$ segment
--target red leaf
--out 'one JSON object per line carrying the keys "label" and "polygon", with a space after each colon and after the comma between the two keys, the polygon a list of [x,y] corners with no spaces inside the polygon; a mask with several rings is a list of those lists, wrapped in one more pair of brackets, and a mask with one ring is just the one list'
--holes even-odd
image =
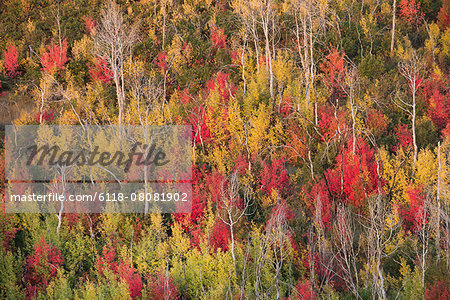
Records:
{"label": "red leaf", "polygon": [[107,63],[103,58],[100,57],[96,59],[94,66],[90,65],[89,66],[89,72],[91,76],[94,81],[101,81],[105,83],[109,82],[112,80],[113,76],[113,72],[108,68]]}
{"label": "red leaf", "polygon": [[424,19],[424,15],[420,10],[420,2],[419,2],[415,0],[401,0],[399,3],[399,14],[401,18],[407,21],[410,25],[414,25],[416,26],[420,24],[423,20]]}
{"label": "red leaf", "polygon": [[18,53],[17,49],[14,45],[10,45],[4,52],[4,57],[5,57],[4,61],[4,65],[7,72],[6,72],[8,77],[12,78],[20,74],[17,70],[18,66],[19,66],[18,61]]}
{"label": "red leaf", "polygon": [[217,28],[212,28],[211,31],[211,41],[215,48],[219,48],[223,49],[225,48],[227,43],[226,38],[227,40],[227,35],[224,34],[224,28],[219,29]]}
{"label": "red leaf", "polygon": [[67,42],[68,41],[64,40],[61,46],[57,44],[52,44],[47,46],[47,50],[44,50],[41,56],[41,63],[45,72],[51,74],[55,71],[59,71],[64,69],[65,64],[68,60],[67,53]]}
{"label": "red leaf", "polygon": [[96,25],[95,21],[89,16],[84,16],[83,18],[85,25],[86,29],[90,35],[92,33]]}
{"label": "red leaf", "polygon": [[27,299],[35,298],[38,290],[45,289],[51,281],[56,277],[58,268],[61,266],[64,260],[61,255],[61,251],[57,248],[45,242],[43,236],[40,241],[34,245],[34,253],[26,259],[26,270],[25,277],[27,285],[26,295]]}

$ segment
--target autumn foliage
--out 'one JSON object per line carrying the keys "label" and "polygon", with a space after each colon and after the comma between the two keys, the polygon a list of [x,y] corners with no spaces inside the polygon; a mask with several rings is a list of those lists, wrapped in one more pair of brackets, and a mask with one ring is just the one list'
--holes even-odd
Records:
{"label": "autumn foliage", "polygon": [[67,53],[67,41],[63,40],[61,44],[53,43],[47,46],[47,48],[43,50],[40,58],[42,66],[44,71],[50,74],[54,73],[56,71],[60,71],[64,69],[64,67],[68,60]]}
{"label": "autumn foliage", "polygon": [[407,21],[410,25],[418,26],[423,20],[424,16],[424,15],[421,9],[420,1],[412,0],[400,0],[399,4],[399,11],[400,17]]}
{"label": "autumn foliage", "polygon": [[374,150],[370,148],[366,142],[361,139],[356,141],[355,153],[352,153],[352,141],[348,142],[344,151],[337,158],[336,164],[333,169],[329,169],[326,173],[327,185],[334,199],[341,202],[348,203],[355,207],[361,207],[366,199],[373,194],[378,192],[378,189],[382,183],[377,172],[376,158]]}
{"label": "autumn foliage", "polygon": [[141,297],[141,293],[143,286],[142,280],[140,276],[134,267],[132,267],[128,261],[119,259],[117,255],[115,247],[111,246],[105,246],[102,253],[103,255],[99,257],[96,263],[100,274],[104,276],[105,269],[106,269],[125,281],[129,288],[129,293],[132,299],[136,299]]}
{"label": "autumn foliage", "polygon": [[19,65],[18,60],[18,53],[17,49],[14,45],[10,45],[4,52],[4,66],[6,70],[6,73],[8,77],[13,78],[18,75],[19,75],[19,73],[17,69]]}
{"label": "autumn foliage", "polygon": [[43,237],[34,245],[33,254],[26,259],[26,272],[25,277],[27,289],[26,290],[26,298],[31,299],[36,297],[36,292],[41,289],[45,289],[53,279],[57,276],[58,270],[64,261],[60,249],[44,241]]}
{"label": "autumn foliage", "polygon": [[106,61],[102,58],[98,57],[100,58],[97,58],[94,64],[89,66],[89,72],[91,76],[94,81],[100,81],[106,83],[111,81],[113,76],[112,72],[109,68]]}

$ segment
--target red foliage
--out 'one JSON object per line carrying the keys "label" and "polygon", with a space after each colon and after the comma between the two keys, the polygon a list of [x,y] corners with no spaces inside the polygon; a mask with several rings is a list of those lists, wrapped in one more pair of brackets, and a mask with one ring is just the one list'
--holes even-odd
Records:
{"label": "red foliage", "polygon": [[381,134],[385,132],[387,128],[389,120],[387,117],[377,110],[373,109],[370,109],[367,114],[367,121],[366,119],[367,126],[373,133],[377,135]]}
{"label": "red foliage", "polygon": [[340,88],[341,81],[342,81],[345,70],[344,52],[343,54],[337,49],[332,47],[329,54],[327,55],[324,63],[320,65],[320,69],[325,75],[324,80],[328,87],[335,88]]}
{"label": "red foliage", "polygon": [[237,172],[242,175],[246,173],[246,172],[249,168],[249,162],[247,157],[242,155],[236,158],[234,163],[235,165],[235,169],[239,171]]}
{"label": "red foliage", "polygon": [[6,251],[11,250],[10,245],[10,243],[14,238],[19,229],[15,227],[15,225],[7,214],[2,210],[0,213],[0,233],[2,237],[2,245],[3,247]]}
{"label": "red foliage", "polygon": [[281,103],[280,110],[281,114],[285,117],[287,117],[292,113],[293,103],[294,102],[291,96],[284,96]]}
{"label": "red foliage", "polygon": [[420,11],[420,2],[415,0],[401,0],[399,3],[399,14],[401,18],[405,20],[411,25],[417,26],[422,22],[424,18],[424,14]]}
{"label": "red foliage", "polygon": [[27,299],[35,298],[38,290],[44,289],[47,287],[51,280],[55,278],[58,269],[62,264],[64,260],[61,255],[61,251],[57,248],[45,242],[43,236],[40,241],[34,245],[34,253],[26,259],[26,269],[25,278],[27,286],[26,295]]}
{"label": "red foliage", "polygon": [[237,89],[234,84],[230,81],[228,73],[219,72],[216,76],[207,81],[206,86],[206,90],[208,94],[217,89],[221,98],[222,102],[228,102],[230,96],[236,95],[235,94],[237,90]]}
{"label": "red foliage", "polygon": [[205,192],[207,192],[210,202],[215,203],[220,199],[221,195],[221,191],[222,185],[224,181],[224,176],[218,172],[216,171],[211,171],[213,172],[206,173],[205,176],[205,185],[206,189]]}
{"label": "red foliage", "polygon": [[64,40],[61,46],[57,44],[52,44],[48,46],[46,51],[45,48],[41,56],[41,62],[44,71],[51,74],[55,71],[59,71],[63,69],[65,64],[68,60],[67,53],[67,42],[68,41]]}
{"label": "red foliage", "polygon": [[443,130],[446,127],[450,120],[450,96],[441,94],[438,90],[435,90],[430,100],[430,105],[428,114],[432,121],[437,126],[439,130]]}
{"label": "red foliage", "polygon": [[330,194],[327,188],[326,181],[323,179],[314,184],[310,192],[311,193],[307,193],[306,204],[314,215],[319,208],[320,210],[320,216],[324,225],[328,227],[331,221],[331,205]]}
{"label": "red foliage", "polygon": [[296,286],[296,293],[299,297],[299,299],[308,300],[314,300],[318,299],[317,296],[317,294],[313,291],[312,290],[310,282],[307,280],[306,280],[303,282],[300,278]]}
{"label": "red foliage", "polygon": [[223,251],[227,251],[229,247],[228,246],[229,242],[231,238],[231,235],[229,226],[224,223],[219,219],[216,220],[216,221],[213,229],[210,236],[210,243],[214,251],[216,251],[220,248]]}
{"label": "red foliage", "polygon": [[14,45],[10,45],[4,52],[4,66],[7,72],[6,73],[8,77],[12,78],[20,74],[17,70],[18,66],[19,66],[18,61],[18,53],[17,49]]}
{"label": "red foliage", "polygon": [[422,187],[415,187],[411,185],[407,187],[406,192],[410,202],[406,204],[399,207],[399,214],[403,221],[403,227],[406,232],[410,232],[415,233],[420,230],[423,225],[423,219],[425,216],[425,223],[427,222],[424,209],[424,200],[425,196]]}
{"label": "red foliage", "polygon": [[157,66],[157,67],[162,71],[160,72],[164,74],[168,68],[168,66],[166,60],[167,55],[165,51],[161,52],[157,55],[155,63]]}
{"label": "red foliage", "polygon": [[35,121],[35,122],[40,123],[41,121],[41,115],[42,117],[42,122],[49,122],[53,120],[54,118],[54,110],[53,112],[52,108],[41,113],[39,112],[36,113],[34,117]]}
{"label": "red foliage", "polygon": [[425,299],[428,300],[450,300],[450,285],[448,281],[441,280],[440,281],[436,281],[433,285],[429,285],[426,291],[425,295]]}
{"label": "red foliage", "polygon": [[227,43],[226,38],[227,40],[227,35],[224,34],[224,28],[219,29],[217,28],[212,28],[211,31],[211,41],[215,48],[219,48],[223,49],[225,48]]}
{"label": "red foliage", "polygon": [[242,66],[242,55],[244,55],[243,51],[245,51],[242,49],[233,49],[235,50],[230,50],[230,55],[232,62],[232,64],[239,66]]}
{"label": "red foliage", "polygon": [[170,276],[166,277],[164,274],[160,273],[160,274],[152,276],[148,279],[150,292],[149,299],[157,300],[174,299],[179,299],[179,293],[178,288],[175,282]]}
{"label": "red foliage", "polygon": [[450,96],[446,88],[449,84],[447,78],[440,78],[436,75],[432,75],[429,79],[425,81],[422,91],[423,96],[428,106],[427,111],[427,116],[431,119],[438,129],[440,132],[446,127],[450,120]]}
{"label": "red foliage", "polygon": [[393,148],[394,151],[396,151],[400,148],[407,149],[412,146],[412,131],[409,129],[407,125],[403,124],[402,124],[397,128],[396,129],[396,133],[399,147],[395,146]]}
{"label": "red foliage", "polygon": [[450,123],[448,123],[446,127],[442,132],[444,136],[447,140],[450,140]]}
{"label": "red foliage", "polygon": [[103,257],[100,256],[97,261],[97,266],[101,275],[103,275],[103,269],[104,267],[108,267],[113,273],[117,274],[116,250],[116,249],[112,247],[110,247],[104,246],[103,251],[102,250]]}
{"label": "red foliage", "polygon": [[286,191],[289,185],[289,179],[285,165],[285,159],[275,159],[271,163],[263,162],[263,168],[260,174],[261,182],[261,188],[267,195],[271,195],[273,190],[276,190],[283,195]]}
{"label": "red foliage", "polygon": [[91,76],[94,81],[101,81],[105,83],[109,82],[111,81],[113,77],[113,73],[109,68],[107,65],[107,61],[100,57],[96,60],[94,66],[90,65],[89,66],[89,72]]}
{"label": "red foliage", "polygon": [[[369,147],[365,141],[361,139],[357,139],[354,155],[352,152],[352,140],[348,141],[346,148],[343,153],[336,156],[336,163],[333,170],[327,170],[325,174],[329,188],[334,197],[339,200],[357,207],[361,207],[364,203],[365,198],[378,191],[378,178],[375,155],[373,150]],[[341,186],[342,179],[342,188]]]}
{"label": "red foliage", "polygon": [[195,230],[203,218],[206,206],[206,201],[207,197],[206,192],[207,190],[204,178],[205,178],[206,170],[205,165],[199,166],[194,165],[192,169],[192,181],[193,185],[192,190],[192,212],[188,214],[186,213],[177,213],[173,214],[174,220],[178,223],[180,223],[187,232]]}
{"label": "red foliage", "polygon": [[142,290],[143,286],[141,277],[140,276],[135,268],[131,266],[129,262],[122,260],[118,260],[115,247],[109,246],[104,246],[103,251],[103,256],[99,256],[97,263],[97,267],[101,275],[104,275],[103,270],[107,268],[120,278],[124,280],[128,285],[130,295],[132,299],[140,298],[142,295]]}
{"label": "red foliage", "polygon": [[[342,132],[346,126],[346,119],[344,111],[338,112],[337,114],[337,118],[336,120],[335,112],[333,107],[329,105],[323,105],[318,108],[318,125],[320,133],[322,134],[325,140],[330,140],[338,134],[338,126]],[[320,138],[322,141],[323,139],[321,136]]]}
{"label": "red foliage", "polygon": [[141,292],[143,287],[142,280],[140,276],[135,268],[131,266],[129,262],[124,261],[119,264],[119,273],[121,278],[125,280],[128,285],[130,295],[132,299],[134,299],[141,298],[142,294]]}
{"label": "red foliage", "polygon": [[272,208],[272,211],[269,219],[268,224],[276,222],[278,222],[281,220],[286,221],[290,221],[294,219],[294,215],[292,211],[287,204],[285,200],[280,200],[280,201],[277,205]]}
{"label": "red foliage", "polygon": [[437,23],[442,31],[445,31],[450,25],[450,1],[448,0],[442,0],[443,4],[438,14],[437,19]]}
{"label": "red foliage", "polygon": [[302,157],[307,157],[307,149],[308,151],[307,141],[308,137],[307,137],[305,132],[299,125],[297,121],[292,120],[288,120],[287,131],[287,144],[288,148],[286,150],[288,161],[290,163],[296,163]]}
{"label": "red foliage", "polygon": [[189,116],[189,123],[192,125],[194,134],[193,133],[193,138],[196,144],[208,143],[211,139],[211,133],[210,129],[207,125],[207,121],[210,117],[210,115],[206,109],[206,108],[195,106]]}
{"label": "red foliage", "polygon": [[192,100],[191,96],[188,89],[179,90],[179,86],[178,88],[178,96],[180,100],[184,105],[189,104]]}
{"label": "red foliage", "polygon": [[311,271],[311,265],[313,262],[314,266],[314,271],[318,278],[330,277],[331,273],[331,271],[325,266],[326,264],[321,257],[316,251],[313,255],[309,254],[308,253],[305,258],[304,256],[302,260],[303,267],[310,271]]}
{"label": "red foliage", "polygon": [[[177,213],[173,214],[175,222],[179,223],[185,231],[191,235],[191,247],[198,247],[200,241],[203,237],[203,233],[201,227],[207,207],[207,203],[216,203],[221,195],[221,188],[223,180],[223,176],[217,172],[207,172],[205,165],[197,166],[194,165],[192,172],[193,183],[192,196],[192,213]],[[216,230],[221,230],[224,228],[217,227]],[[217,239],[218,244],[221,239]]]}
{"label": "red foliage", "polygon": [[86,29],[89,34],[91,34],[93,31],[96,25],[95,21],[89,16],[84,16],[83,18]]}

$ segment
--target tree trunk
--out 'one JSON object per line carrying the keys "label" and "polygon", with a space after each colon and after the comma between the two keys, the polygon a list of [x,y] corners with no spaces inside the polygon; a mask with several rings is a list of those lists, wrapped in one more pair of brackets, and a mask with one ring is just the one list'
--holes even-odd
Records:
{"label": "tree trunk", "polygon": [[412,88],[413,93],[412,114],[412,125],[413,143],[414,153],[413,168],[413,172],[415,172],[415,168],[417,160],[417,154],[418,150],[416,138],[416,87],[415,78],[414,76],[413,89]]}
{"label": "tree trunk", "polygon": [[440,244],[440,195],[441,175],[441,168],[442,170],[441,161],[441,157],[440,153],[441,149],[441,144],[442,143],[438,142],[438,159],[437,190],[436,200],[437,202],[436,225],[436,242],[437,262],[441,261],[440,260],[441,249]]}
{"label": "tree trunk", "polygon": [[390,52],[392,56],[394,48],[395,34],[396,16],[396,0],[394,0],[392,10],[393,11],[392,18],[392,22],[391,37],[391,41]]}

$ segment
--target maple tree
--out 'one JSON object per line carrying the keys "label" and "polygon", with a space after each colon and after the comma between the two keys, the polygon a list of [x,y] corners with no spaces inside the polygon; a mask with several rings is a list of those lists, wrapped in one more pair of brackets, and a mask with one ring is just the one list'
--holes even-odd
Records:
{"label": "maple tree", "polygon": [[67,44],[67,40],[63,40],[61,44],[53,43],[47,46],[47,48],[42,51],[40,59],[44,71],[52,75],[55,71],[60,71],[64,69],[64,67],[68,60],[67,53],[68,46]]}
{"label": "maple tree", "polygon": [[109,68],[108,69],[107,63],[104,59],[100,58],[97,58],[94,64],[89,66],[89,72],[91,76],[94,81],[100,81],[106,83],[111,81],[113,76],[113,74]]}
{"label": "maple tree", "polygon": [[409,199],[407,203],[401,207],[399,213],[404,221],[403,226],[404,230],[415,233],[423,226],[422,221],[423,216],[424,218],[424,197],[423,192],[421,187],[415,187],[411,185],[407,188],[406,193]]}
{"label": "maple tree", "polygon": [[20,74],[19,70],[18,72],[17,70],[19,65],[18,58],[18,52],[16,47],[12,43],[4,52],[4,65],[8,77],[13,78]]}
{"label": "maple tree", "polygon": [[450,26],[450,5],[449,1],[443,1],[443,4],[439,12],[437,17],[438,21],[438,25],[444,30]]}
{"label": "maple tree", "polygon": [[179,294],[178,289],[173,279],[174,278],[169,277],[161,272],[160,274],[153,276],[148,279],[150,292],[149,296],[153,299],[157,300],[170,299],[179,299]]}
{"label": "maple tree", "polygon": [[93,18],[87,15],[83,17],[84,22],[86,29],[89,34],[92,34],[94,29],[95,29],[96,24]]}
{"label": "maple tree", "polygon": [[218,48],[224,49],[225,48],[227,43],[226,38],[227,40],[227,35],[224,34],[224,28],[212,28],[211,31],[211,41],[214,46]]}
{"label": "maple tree", "polygon": [[141,298],[142,294],[141,292],[143,287],[142,279],[134,267],[130,266],[130,263],[125,260],[120,260],[117,256],[116,250],[114,246],[104,246],[102,253],[103,255],[99,257],[96,263],[99,271],[103,276],[106,268],[111,271],[116,275],[127,283],[129,290],[130,297],[133,299]]}
{"label": "maple tree", "polygon": [[410,24],[415,26],[419,25],[422,21],[424,17],[424,15],[422,11],[421,13],[420,1],[412,0],[400,0],[399,5],[399,11],[400,17],[404,19]]}
{"label": "maple tree", "polygon": [[27,273],[24,275],[27,282],[26,297],[29,299],[35,298],[38,290],[45,289],[49,284],[51,280],[55,279],[58,268],[63,264],[64,260],[59,249],[44,241],[44,237],[40,237],[42,238],[34,244],[33,254],[26,258]]}

